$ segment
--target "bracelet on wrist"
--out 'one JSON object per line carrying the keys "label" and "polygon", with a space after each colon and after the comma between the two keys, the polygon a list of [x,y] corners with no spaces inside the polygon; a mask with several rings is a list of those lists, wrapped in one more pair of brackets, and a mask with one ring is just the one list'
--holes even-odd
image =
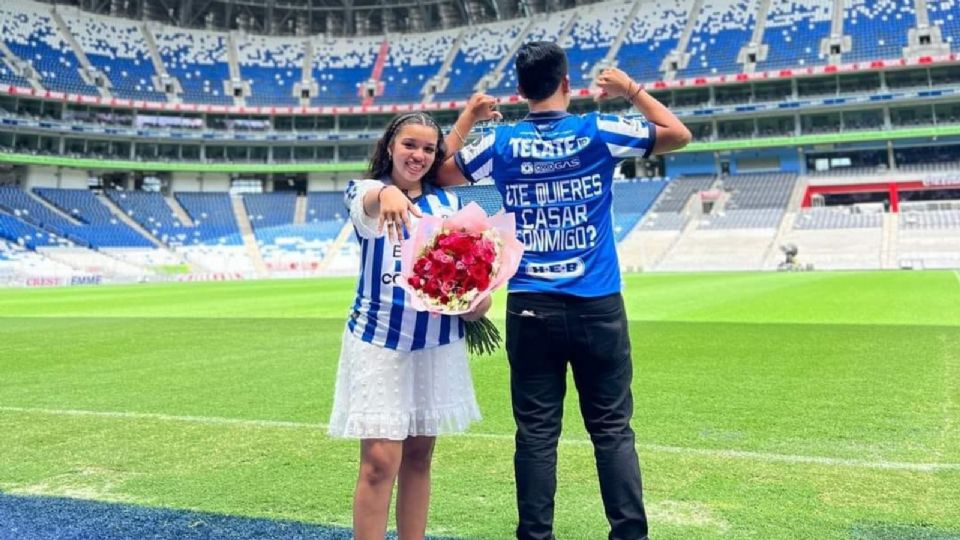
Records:
{"label": "bracelet on wrist", "polygon": [[465,142],[465,138],[460,131],[456,124],[454,124],[453,127],[453,131],[455,135],[459,138],[461,145],[465,145],[466,141]]}

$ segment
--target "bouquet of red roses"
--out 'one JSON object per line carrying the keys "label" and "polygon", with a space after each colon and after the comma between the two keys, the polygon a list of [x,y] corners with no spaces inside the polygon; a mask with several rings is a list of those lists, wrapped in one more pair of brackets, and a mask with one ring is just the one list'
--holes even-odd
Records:
{"label": "bouquet of red roses", "polygon": [[[443,219],[428,215],[422,218],[412,236],[401,248],[401,286],[410,293],[414,309],[448,315],[457,315],[469,312],[517,272],[524,247],[515,237],[515,221],[513,215],[501,213],[490,217],[475,203],[471,203],[449,218]],[[483,316],[479,321],[466,321],[466,336],[468,348],[472,353],[489,354],[499,346],[500,333],[490,320]]]}

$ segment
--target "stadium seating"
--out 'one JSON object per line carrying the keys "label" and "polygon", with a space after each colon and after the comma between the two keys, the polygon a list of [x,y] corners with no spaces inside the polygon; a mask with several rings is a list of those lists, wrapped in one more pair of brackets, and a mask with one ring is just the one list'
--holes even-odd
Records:
{"label": "stadium seating", "polygon": [[629,234],[650,208],[669,182],[662,179],[630,179],[630,180],[614,183],[613,209],[615,241],[620,242]]}
{"label": "stadium seating", "polygon": [[803,230],[814,229],[838,229],[861,228],[877,228],[883,226],[883,215],[879,213],[865,214],[859,214],[851,213],[848,208],[837,208],[824,207],[820,208],[813,208],[798,214],[794,223],[794,228]]}
{"label": "stadium seating", "polygon": [[342,223],[347,218],[347,210],[344,205],[344,198],[342,192],[310,192],[307,196],[307,206],[305,220],[308,223],[317,223],[327,221],[337,221]]}
{"label": "stadium seating", "polygon": [[660,68],[667,54],[676,48],[689,15],[691,3],[683,0],[667,0],[663,2],[642,3],[617,54],[617,66],[639,81],[659,81],[663,76]]}
{"label": "stadium seating", "polygon": [[[591,70],[605,57],[625,24],[629,24],[615,59],[617,65],[641,81],[662,79],[661,66],[666,55],[676,48],[690,16],[691,1],[640,2],[636,18],[626,20],[634,3],[614,0],[543,15],[478,25],[464,32],[449,70],[442,74],[447,80],[446,88],[434,96],[435,101],[467,99],[483,76],[489,75],[519,39],[560,41],[568,52],[571,82],[576,89],[589,86]],[[245,103],[257,106],[294,106],[300,104],[293,87],[306,75],[318,84],[312,106],[345,106],[361,104],[360,87],[373,76],[384,37],[309,37],[314,56],[309,60],[310,72],[303,75],[305,42],[296,38],[243,35],[236,41],[239,79],[251,87]],[[167,95],[152,86],[156,70],[140,22],[102,16],[67,8],[60,11],[69,30],[94,67],[109,78],[114,97],[164,101]],[[49,6],[27,0],[7,0],[0,9],[0,29],[12,53],[35,68],[41,84],[51,90],[96,96],[99,90],[81,77],[79,60],[53,20]],[[177,78],[182,88],[182,100],[189,103],[232,105],[235,100],[224,84],[230,79],[226,33],[153,26],[148,22],[166,71]],[[676,75],[681,78],[737,73],[744,69],[736,58],[752,37],[761,0],[704,0],[685,51],[690,55],[689,64]],[[761,70],[820,65],[828,60],[819,50],[831,27],[832,3],[815,0],[772,0],[762,37],[768,55],[756,67]],[[425,84],[439,73],[458,31],[391,35],[375,100],[387,104],[420,102]],[[889,0],[845,0],[843,33],[851,38],[852,50],[841,55],[844,62],[901,57],[910,29],[917,25],[914,3]],[[960,14],[956,0],[926,2],[931,25],[940,26],[942,37],[956,50],[960,50]],[[511,57],[498,82],[487,90],[497,96],[515,93],[516,78]],[[9,63],[0,58],[0,83],[28,86],[28,81],[14,74]]]}
{"label": "stadium seating", "polygon": [[764,61],[758,62],[757,70],[772,70],[795,67],[826,64],[826,56],[820,53],[821,41],[829,35],[831,26],[831,3],[823,2],[819,0],[773,0],[765,25],[762,43],[768,46],[767,56]]}
{"label": "stadium seating", "polygon": [[576,21],[569,34],[561,43],[567,52],[570,83],[573,88],[585,88],[591,84],[591,69],[606,55],[621,29],[633,4],[622,2],[610,2],[581,8],[575,15]]}
{"label": "stadium seating", "polygon": [[21,220],[13,216],[0,212],[0,237],[14,244],[33,250],[39,247],[64,245],[65,242],[52,233],[43,230],[31,224]]}
{"label": "stadium seating", "polygon": [[464,186],[453,188],[453,191],[457,194],[460,199],[461,205],[465,206],[471,202],[476,202],[489,215],[495,214],[503,209],[503,203],[502,198],[499,192],[493,184],[481,184],[473,186]]}
{"label": "stadium seating", "polygon": [[513,20],[476,27],[473,31],[465,33],[455,58],[449,70],[445,75],[448,81],[444,90],[435,95],[435,101],[466,99],[474,93],[474,89],[480,78],[492,71],[502,58],[508,54],[520,34],[528,23],[524,20]]}
{"label": "stadium seating", "polygon": [[949,44],[954,52],[960,51],[960,2],[957,0],[941,0],[926,3],[930,25],[940,27],[942,39]]}
{"label": "stadium seating", "polygon": [[679,72],[678,77],[709,76],[726,73],[738,73],[742,71],[742,65],[737,63],[737,58],[740,51],[751,39],[761,0],[705,0],[686,50],[690,57],[687,67]]}
{"label": "stadium seating", "polygon": [[20,87],[29,87],[30,85],[26,79],[16,73],[8,62],[11,59],[0,49],[0,85],[12,85]]}
{"label": "stadium seating", "polygon": [[[525,42],[542,41],[558,41],[560,35],[576,11],[566,10],[566,11],[556,12],[534,22],[524,39]],[[487,93],[494,95],[512,95],[517,93],[517,79],[515,65],[516,54],[514,54],[505,66],[501,79],[496,85],[487,89]]]}
{"label": "stadium seating", "polygon": [[86,240],[91,247],[153,247],[152,243],[111,213],[109,209],[97,199],[91,191],[83,189],[34,188],[35,193],[65,213],[81,222],[79,226],[72,225],[66,228],[67,235],[73,234]]}
{"label": "stadium seating", "polygon": [[678,213],[683,209],[689,199],[692,195],[701,191],[709,189],[714,183],[716,179],[713,175],[708,176],[690,176],[678,178],[668,184],[654,206],[651,211],[659,214],[668,213]]}
{"label": "stadium seating", "polygon": [[862,61],[883,58],[901,58],[904,47],[908,44],[908,30],[916,26],[916,15],[914,3],[891,0],[844,0],[844,34],[852,37],[852,49],[842,57],[845,62]]}
{"label": "stadium seating", "polygon": [[258,229],[293,223],[297,196],[293,191],[284,193],[246,194],[242,197],[252,226],[257,231]]}
{"label": "stadium seating", "polygon": [[109,89],[113,96],[121,98],[154,101],[166,101],[166,95],[154,89],[152,79],[157,74],[145,39],[138,23],[126,19],[102,17],[75,10],[65,12],[64,19],[71,33],[93,66],[108,77],[113,86]]}
{"label": "stadium seating", "polygon": [[391,40],[389,52],[380,79],[383,84],[383,93],[376,98],[376,103],[414,103],[423,100],[421,92],[429,80],[437,74],[456,38],[456,33],[448,31],[421,34],[402,34]]}
{"label": "stadium seating", "polygon": [[169,74],[177,78],[183,91],[181,96],[185,102],[220,105],[230,105],[234,103],[233,97],[225,94],[223,82],[229,80],[229,69],[227,55],[227,36],[223,34],[183,29],[165,28],[156,31],[154,36],[159,53]]}
{"label": "stadium seating", "polygon": [[95,96],[99,94],[96,88],[83,80],[79,71],[80,63],[70,46],[57,31],[48,7],[37,3],[20,0],[6,0],[0,7],[0,33],[4,42],[17,57],[31,65],[37,73],[43,86],[50,90]]}
{"label": "stadium seating", "polygon": [[194,229],[185,232],[182,238],[178,235],[177,239],[185,245],[215,245],[238,246],[243,244],[234,215],[230,195],[226,193],[207,193],[177,192],[175,198],[188,214],[195,225]]}
{"label": "stadium seating", "polygon": [[188,231],[165,201],[163,195],[157,192],[146,192],[140,191],[128,192],[112,190],[106,192],[107,196],[130,217],[156,238],[168,245],[179,245],[178,235]]}
{"label": "stadium seating", "polygon": [[723,177],[721,183],[722,188],[729,193],[730,197],[725,206],[726,209],[762,209],[775,208],[785,210],[796,182],[796,175],[785,173],[776,173],[774,174],[747,174]]}
{"label": "stadium seating", "polygon": [[303,40],[248,35],[238,42],[238,61],[241,78],[250,85],[251,94],[246,99],[247,105],[260,106],[299,106],[299,98],[294,95],[295,84],[302,79],[304,48]]}
{"label": "stadium seating", "polygon": [[960,229],[960,211],[956,210],[930,210],[926,211],[912,211],[901,214],[899,223],[902,229],[934,230],[941,229]]}
{"label": "stadium seating", "polygon": [[318,86],[319,94],[311,99],[311,104],[319,106],[338,106],[359,105],[362,100],[360,96],[360,86],[370,78],[383,38],[379,37],[365,38],[313,38],[312,43],[315,55],[312,62],[312,75]]}

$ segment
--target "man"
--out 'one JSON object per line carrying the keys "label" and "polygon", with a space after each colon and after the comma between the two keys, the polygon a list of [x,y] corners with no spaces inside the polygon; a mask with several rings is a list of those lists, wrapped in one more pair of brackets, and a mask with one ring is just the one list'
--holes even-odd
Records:
{"label": "man", "polygon": [[613,171],[620,158],[646,157],[682,148],[692,139],[689,130],[669,111],[619,69],[605,69],[596,80],[605,97],[624,97],[646,117],[644,122],[596,112],[577,117],[568,113],[570,89],[565,52],[555,43],[535,42],[522,45],[516,59],[519,94],[528,100],[530,114],[515,126],[500,126],[444,163],[437,177],[445,186],[492,176],[508,211],[517,215],[518,236],[527,248],[519,271],[510,282],[507,306],[506,347],[511,369],[511,397],[516,426],[515,468],[519,522],[516,533],[519,540],[553,539],[553,526],[557,452],[566,386],[566,366],[569,362],[580,398],[581,413],[593,443],[603,502],[611,529],[610,540],[636,540],[648,538],[639,466],[630,420],[633,412],[631,353],[611,216]]}

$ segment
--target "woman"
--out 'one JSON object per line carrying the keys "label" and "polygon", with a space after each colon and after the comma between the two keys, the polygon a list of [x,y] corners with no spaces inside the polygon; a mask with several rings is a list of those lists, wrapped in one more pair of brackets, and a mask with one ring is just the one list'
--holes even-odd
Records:
{"label": "woman", "polygon": [[407,293],[395,282],[400,276],[400,244],[422,213],[446,217],[461,208],[456,196],[434,186],[436,172],[445,157],[459,150],[475,122],[499,117],[493,98],[479,94],[472,97],[445,142],[438,124],[426,113],[408,113],[393,119],[375,148],[365,180],[351,181],[344,198],[361,247],[361,268],[356,298],[343,338],[330,430],[332,437],[361,438],[361,461],[353,508],[354,537],[358,540],[384,539],[394,481],[398,482],[396,513],[398,535],[401,540],[422,539],[425,534],[430,488],[430,467],[437,434],[461,432],[480,417],[469,371],[462,320],[480,319],[490,307],[489,300],[464,316],[435,316],[412,309]]}

